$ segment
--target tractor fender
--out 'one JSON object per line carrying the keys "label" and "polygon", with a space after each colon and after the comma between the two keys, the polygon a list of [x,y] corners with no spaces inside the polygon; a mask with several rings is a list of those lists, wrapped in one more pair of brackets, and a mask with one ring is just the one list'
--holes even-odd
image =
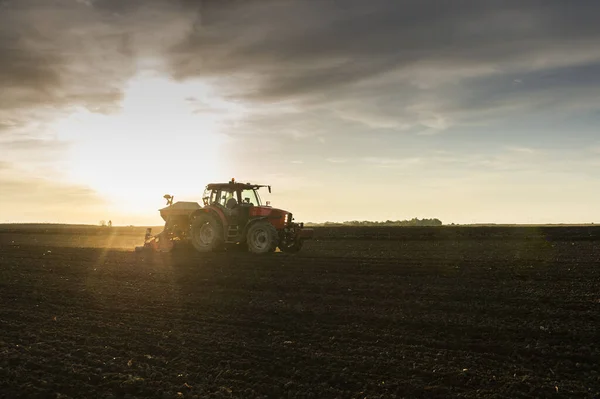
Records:
{"label": "tractor fender", "polygon": [[190,214],[190,222],[197,216],[201,214],[208,214],[215,218],[222,226],[224,226],[223,219],[224,215],[221,215],[213,209],[199,209]]}
{"label": "tractor fender", "polygon": [[203,208],[199,209],[190,215],[190,224],[194,217],[200,214],[208,214],[214,218],[221,226],[224,235],[226,234],[228,226],[228,222],[226,217],[222,210],[217,207],[210,206]]}

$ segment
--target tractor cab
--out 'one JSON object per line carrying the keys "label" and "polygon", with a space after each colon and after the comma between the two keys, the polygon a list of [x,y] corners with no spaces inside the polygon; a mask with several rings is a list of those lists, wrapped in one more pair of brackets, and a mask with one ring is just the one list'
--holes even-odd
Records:
{"label": "tractor cab", "polygon": [[215,183],[207,185],[202,198],[204,206],[217,206],[231,210],[239,206],[244,207],[270,207],[269,201],[263,206],[259,191],[260,188],[265,187],[271,192],[271,186],[258,185],[247,183],[238,183],[233,179],[228,183]]}
{"label": "tractor cab", "polygon": [[[246,183],[238,183],[233,179],[227,183],[213,183],[206,186],[202,199],[205,210],[213,210],[220,217],[223,227],[227,229],[228,235],[228,241],[232,240],[237,241],[239,234],[243,233],[243,227],[248,225],[253,219],[260,218],[272,218],[276,228],[283,228],[284,224],[289,219],[284,216],[288,213],[278,209],[272,208],[268,202],[264,206],[259,193],[260,189],[266,187],[271,193],[271,187],[269,186]],[[289,220],[291,223],[291,214]]]}

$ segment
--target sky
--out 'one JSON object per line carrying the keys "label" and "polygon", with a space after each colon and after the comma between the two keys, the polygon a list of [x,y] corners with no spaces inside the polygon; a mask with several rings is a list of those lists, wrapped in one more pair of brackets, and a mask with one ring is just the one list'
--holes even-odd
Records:
{"label": "sky", "polygon": [[157,210],[164,205],[163,195],[169,193],[177,200],[199,201],[205,184],[232,179],[273,185],[273,194],[263,196],[276,206],[293,212],[298,221],[393,220],[436,217],[446,223],[600,223],[600,24],[596,22],[600,7],[598,1],[542,1],[328,0],[178,0],[0,0],[0,222],[96,223],[111,219],[115,225],[153,225],[162,223]]}

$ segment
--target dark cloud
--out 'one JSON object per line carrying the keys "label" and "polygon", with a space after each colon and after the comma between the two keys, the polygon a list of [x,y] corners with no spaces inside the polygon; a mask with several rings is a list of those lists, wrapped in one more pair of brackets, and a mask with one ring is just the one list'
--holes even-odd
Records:
{"label": "dark cloud", "polygon": [[42,93],[46,90],[59,84],[60,80],[57,69],[60,63],[56,54],[50,53],[46,53],[28,48],[27,44],[27,40],[35,40],[41,42],[48,41],[35,32],[28,33],[29,38],[27,39],[22,36],[17,32],[9,30],[5,26],[0,30],[3,34],[0,37],[0,57],[3,61],[0,64],[0,86],[5,87],[20,86],[33,89]]}
{"label": "dark cloud", "polygon": [[[600,8],[595,1],[581,1],[574,7],[561,1],[501,2],[462,1],[457,2],[376,0],[367,2],[358,0],[336,1],[187,1],[45,0],[4,1],[0,14],[0,76],[0,109],[18,109],[46,105],[57,107],[82,106],[98,112],[110,112],[119,106],[125,81],[134,74],[139,60],[148,57],[166,60],[170,72],[177,78],[214,77],[223,79],[221,89],[230,96],[259,102],[289,100],[313,106],[341,102],[355,98],[368,99],[365,108],[387,109],[375,124],[388,125],[400,106],[414,119],[414,110],[436,97],[433,93],[448,95],[456,84],[470,83],[468,89],[457,87],[466,104],[477,96],[482,78],[533,73],[558,68],[571,68],[600,62],[600,49],[595,44],[600,38],[600,28],[594,18]],[[415,122],[397,122],[402,127]]]}
{"label": "dark cloud", "polygon": [[[123,2],[59,0],[15,0],[4,3],[0,11],[0,92],[0,110],[18,110],[49,106],[57,109],[76,106],[85,107],[96,112],[111,112],[118,106],[125,83],[136,71],[138,59],[142,57],[156,56],[161,45],[172,45],[175,21],[183,22],[186,18],[177,8],[164,2]],[[156,40],[159,35],[163,42]]]}
{"label": "dark cloud", "polygon": [[26,28],[18,26],[20,21],[15,22],[9,19],[11,12],[3,9],[0,13],[0,89],[2,93],[0,97],[0,109],[4,110],[25,107],[30,107],[53,101],[52,92],[60,86],[60,76],[59,71],[60,57],[52,51],[45,51],[32,45],[33,42],[40,44],[40,48],[47,43],[48,39],[32,29],[27,32]]}
{"label": "dark cloud", "polygon": [[[0,12],[0,86],[0,120],[4,126],[15,126],[40,121],[43,117],[40,113],[36,114],[33,110],[42,108],[47,115],[49,109],[59,110],[74,106],[82,106],[91,109],[105,112],[120,99],[118,84],[124,78],[114,68],[115,49],[111,49],[110,54],[101,55],[96,47],[98,43],[90,35],[81,33],[82,26],[94,27],[90,16],[74,2],[57,1],[44,3],[24,0],[6,3]],[[113,69],[108,75],[106,69]],[[103,67],[102,58],[107,62]],[[14,121],[7,123],[7,118]]]}
{"label": "dark cloud", "polygon": [[462,1],[458,2],[377,0],[371,1],[188,1],[44,0],[4,1],[0,14],[0,60],[0,109],[19,109],[49,104],[56,107],[83,106],[98,112],[109,112],[119,106],[125,81],[134,74],[138,60],[145,57],[165,58],[174,77],[218,77],[230,81],[231,86],[223,86],[231,96],[258,101],[301,100],[309,104],[321,104],[359,93],[363,98],[368,94],[382,102],[391,96],[397,101],[399,97],[419,95],[420,91],[475,78],[506,74],[516,74],[600,62],[600,51],[595,44],[600,37],[600,28],[594,18],[600,8],[595,1],[581,1],[574,7],[561,1],[503,2]]}
{"label": "dark cloud", "polygon": [[187,40],[173,50],[172,67],[176,76],[214,75],[228,77],[240,76],[237,85],[246,78],[243,95],[253,99],[270,100],[310,95],[323,95],[328,91],[393,72],[408,82],[456,78],[521,70],[526,71],[600,60],[600,51],[594,44],[600,37],[600,28],[593,18],[600,9],[595,1],[578,1],[577,8],[560,1],[530,2],[513,1],[503,2],[462,1],[458,2],[414,1],[375,1],[330,1],[240,2],[204,13]]}

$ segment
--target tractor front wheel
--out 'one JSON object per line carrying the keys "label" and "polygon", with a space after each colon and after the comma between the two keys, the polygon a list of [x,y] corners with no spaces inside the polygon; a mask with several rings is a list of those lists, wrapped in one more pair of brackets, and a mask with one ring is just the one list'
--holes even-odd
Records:
{"label": "tractor front wheel", "polygon": [[289,244],[280,246],[280,250],[283,252],[292,253],[296,253],[300,251],[302,247],[303,243],[303,240],[299,239],[301,240],[296,240]]}
{"label": "tractor front wheel", "polygon": [[247,246],[249,251],[256,254],[262,254],[276,251],[279,239],[277,231],[271,223],[264,221],[259,221],[250,226],[247,233]]}
{"label": "tractor front wheel", "polygon": [[201,214],[196,216],[191,225],[191,242],[195,249],[200,252],[208,252],[217,250],[223,245],[223,230],[221,226],[215,218],[208,214]]}

